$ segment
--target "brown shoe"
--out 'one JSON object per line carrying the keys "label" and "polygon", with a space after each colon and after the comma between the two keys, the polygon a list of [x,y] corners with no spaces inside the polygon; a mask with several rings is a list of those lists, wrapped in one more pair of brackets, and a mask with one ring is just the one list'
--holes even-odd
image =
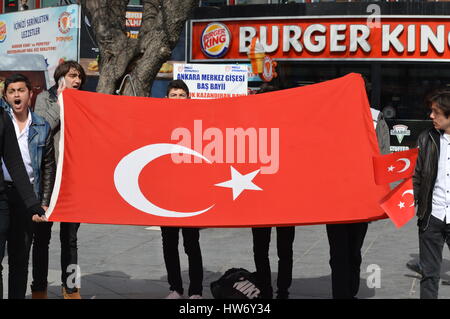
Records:
{"label": "brown shoe", "polygon": [[32,299],[48,299],[47,290],[42,290],[44,291],[32,291]]}
{"label": "brown shoe", "polygon": [[65,288],[66,287],[62,287],[62,291],[64,299],[82,299],[79,292],[79,289],[77,289],[73,292],[72,293],[68,293]]}

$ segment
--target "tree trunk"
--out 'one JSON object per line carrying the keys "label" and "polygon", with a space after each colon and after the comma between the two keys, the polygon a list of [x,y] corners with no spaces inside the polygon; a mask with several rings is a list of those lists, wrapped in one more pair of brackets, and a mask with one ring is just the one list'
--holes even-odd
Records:
{"label": "tree trunk", "polygon": [[99,69],[100,76],[96,92],[115,94],[122,82],[125,82],[120,94],[127,95],[148,96],[155,78],[163,63],[168,60],[179,39],[180,34],[191,11],[197,4],[197,0],[144,0],[142,22],[138,39],[128,38],[126,33],[125,16],[128,0],[82,0],[82,7],[91,17],[94,33],[100,50]]}

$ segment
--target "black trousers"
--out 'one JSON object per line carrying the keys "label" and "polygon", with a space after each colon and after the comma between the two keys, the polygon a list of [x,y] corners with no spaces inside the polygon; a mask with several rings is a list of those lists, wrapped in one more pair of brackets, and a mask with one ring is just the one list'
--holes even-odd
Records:
{"label": "black trousers", "polygon": [[[288,290],[291,285],[292,281],[293,255],[293,243],[295,235],[295,227],[277,227],[277,250],[278,258],[277,297],[285,299],[288,298]],[[256,273],[258,284],[261,290],[261,298],[265,299],[269,299],[273,298],[273,291],[271,283],[271,274],[270,263],[268,255],[271,236],[271,228],[252,228],[253,240],[253,248]]]}
{"label": "black trousers", "polygon": [[428,227],[423,231],[419,230],[419,260],[422,271],[422,278],[420,284],[420,299],[437,299],[438,295],[442,257],[444,243],[448,240],[450,233],[450,224],[445,223],[434,216],[430,216]]}
{"label": "black trousers", "polygon": [[[51,237],[51,230],[53,223],[49,222],[47,223],[36,223],[35,228],[32,252],[33,276],[33,281],[31,287],[32,291],[42,291],[47,289],[48,281],[47,283],[49,259],[49,245]],[[60,223],[60,230],[61,256],[61,279],[62,285],[69,293],[75,290],[75,282],[69,279],[75,279],[74,272],[76,268],[75,265],[78,265],[77,233],[80,226],[80,223]]]}
{"label": "black trousers", "polygon": [[2,272],[3,268],[2,263],[5,253],[7,239],[10,222],[10,215],[8,205],[5,194],[0,194],[0,299],[3,299],[3,279]]}
{"label": "black trousers", "polygon": [[336,224],[330,224],[326,225],[327,234],[330,248],[330,260],[332,284],[332,295],[334,299],[354,299],[358,292],[360,283],[360,268],[362,260],[361,254],[361,250],[368,227],[368,222],[362,223]]}
{"label": "black trousers", "polygon": [[183,237],[183,242],[184,250],[188,257],[189,277],[190,283],[188,292],[189,296],[194,295],[202,295],[203,269],[202,257],[199,242],[199,228],[161,227],[163,250],[164,259],[168,276],[168,282],[172,291],[176,291],[181,294],[184,292],[181,274],[180,260],[178,251],[179,235],[179,230],[181,229]]}
{"label": "black trousers", "polygon": [[7,239],[8,263],[9,267],[8,282],[8,299],[25,299],[26,292],[27,288],[28,270],[29,255],[33,234],[33,222],[20,196],[15,187],[11,185],[7,185],[6,189],[6,193],[8,200],[8,204],[10,212],[10,226]]}

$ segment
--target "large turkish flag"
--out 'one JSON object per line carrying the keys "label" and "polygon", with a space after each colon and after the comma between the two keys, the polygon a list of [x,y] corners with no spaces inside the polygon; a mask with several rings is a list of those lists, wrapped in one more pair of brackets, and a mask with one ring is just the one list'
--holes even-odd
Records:
{"label": "large turkish flag", "polygon": [[375,185],[371,156],[379,155],[375,132],[362,78],[355,73],[341,78],[309,86],[244,97],[213,100],[176,100],[106,95],[66,89],[59,101],[62,105],[62,136],[57,178],[50,207],[47,215],[51,221],[116,224],[215,227],[290,225],[349,222],[386,218],[378,202],[389,192],[389,187]]}

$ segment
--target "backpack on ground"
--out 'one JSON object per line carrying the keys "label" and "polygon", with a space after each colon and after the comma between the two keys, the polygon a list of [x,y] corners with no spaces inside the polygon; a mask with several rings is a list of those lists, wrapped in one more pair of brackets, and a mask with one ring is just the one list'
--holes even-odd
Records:
{"label": "backpack on ground", "polygon": [[260,296],[260,290],[256,284],[256,275],[243,268],[231,268],[224,273],[218,280],[211,283],[210,286],[212,294],[215,299],[258,299]]}

